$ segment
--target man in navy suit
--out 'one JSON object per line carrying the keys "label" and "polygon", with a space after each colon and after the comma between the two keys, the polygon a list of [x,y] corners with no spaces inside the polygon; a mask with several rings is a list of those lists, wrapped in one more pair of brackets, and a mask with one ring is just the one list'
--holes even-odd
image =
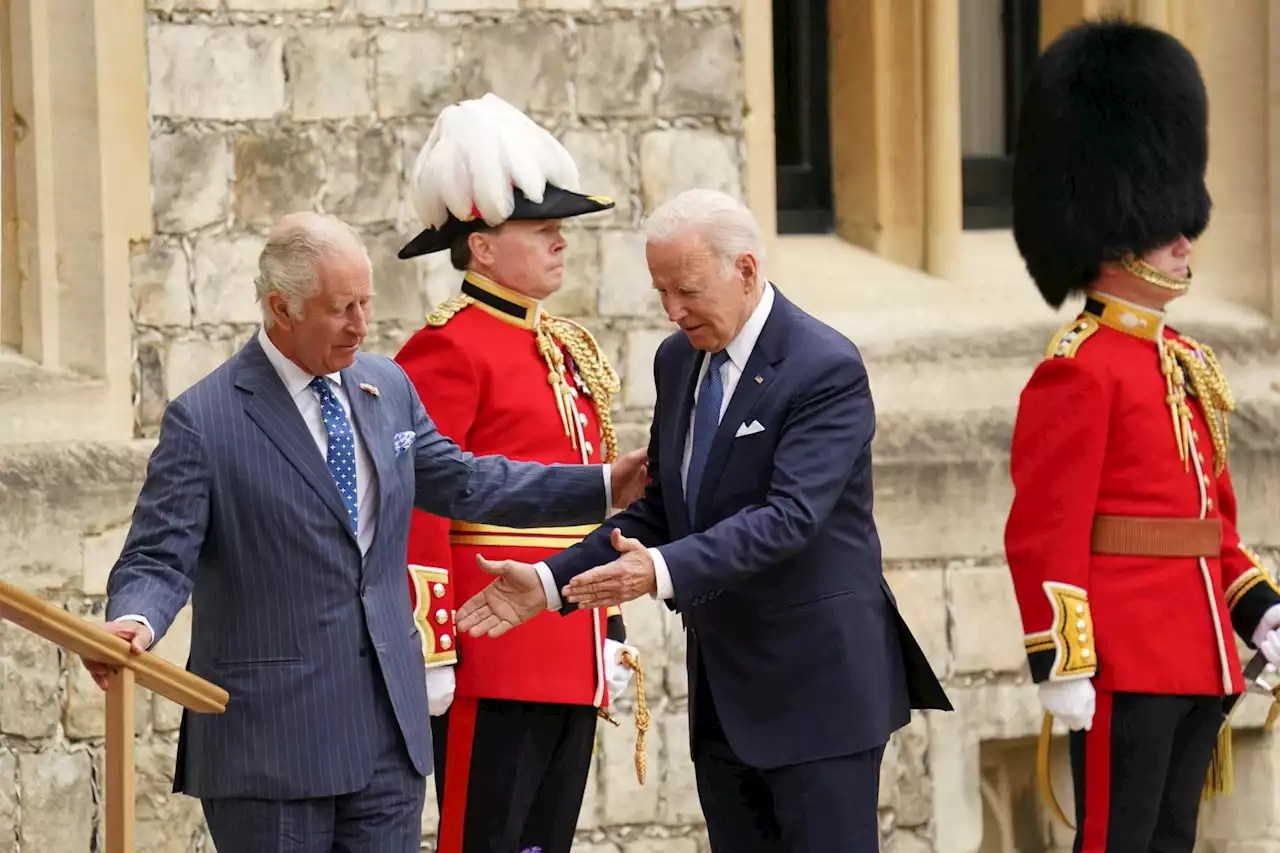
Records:
{"label": "man in navy suit", "polygon": [[663,342],[655,356],[656,403],[648,450],[653,480],[638,501],[579,544],[536,566],[505,561],[487,566],[499,579],[458,610],[457,630],[496,637],[547,608],[606,607],[649,594],[681,613],[687,635],[691,752],[712,848],[716,853],[821,853],[878,850],[877,800],[880,762],[890,734],[910,721],[910,708],[952,708],[898,611],[884,578],[872,505],[871,446],[875,423],[866,370],[853,343],[786,300],[759,272],[764,240],[746,206],[723,193],[693,189],[660,206],[645,222],[648,264],[665,312],[682,329]]}
{"label": "man in navy suit", "polygon": [[[416,853],[432,752],[423,653],[404,571],[412,507],[450,518],[518,527],[591,523],[605,518],[612,495],[620,507],[640,493],[642,450],[621,459],[613,466],[543,465],[466,454],[436,430],[405,373],[389,358],[356,353],[365,336],[372,293],[370,260],[357,233],[333,217],[306,212],[288,216],[271,231],[261,256],[257,290],[263,308],[264,326],[235,356],[169,403],[122,554],[108,578],[107,630],[145,650],[163,636],[190,595],[193,604],[189,671],[225,688],[230,696],[225,715],[183,715],[173,790],[200,798],[217,849],[237,853],[328,853],[332,851]],[[101,664],[85,662],[101,685],[108,671]]]}

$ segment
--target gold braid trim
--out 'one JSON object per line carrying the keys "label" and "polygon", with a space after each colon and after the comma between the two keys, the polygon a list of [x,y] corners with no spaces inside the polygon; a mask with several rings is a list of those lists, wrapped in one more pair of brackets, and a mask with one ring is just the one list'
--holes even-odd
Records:
{"label": "gold braid trim", "polygon": [[[561,396],[557,402],[562,408],[562,418],[569,417],[573,407],[568,394],[568,386],[561,380],[558,385],[555,377],[563,377],[564,361],[559,345],[563,346],[575,363],[578,371],[590,392],[600,425],[603,446],[601,450],[604,461],[608,463],[615,461],[617,454],[617,439],[611,416],[612,397],[621,390],[619,377],[609,364],[595,339],[584,326],[567,319],[547,315],[536,327],[537,345],[553,374],[548,380]],[[567,428],[572,432],[572,424],[566,421]]]}
{"label": "gold braid trim", "polygon": [[[636,678],[636,694],[637,698],[636,715],[637,739],[635,749],[635,763],[638,781],[643,787],[647,777],[647,764],[646,735],[651,723],[651,716],[647,706],[644,684],[644,674],[639,660],[624,650],[622,654],[622,663],[634,671]],[[619,723],[610,712],[601,707],[597,712],[598,717],[617,727]]]}
{"label": "gold braid trim", "polygon": [[428,314],[425,321],[428,326],[437,327],[442,327],[460,311],[474,301],[471,297],[460,293],[443,301]]}
{"label": "gold braid trim", "polygon": [[1173,353],[1187,375],[1188,381],[1203,408],[1215,455],[1215,472],[1219,477],[1226,467],[1229,441],[1228,413],[1235,411],[1235,402],[1219,363],[1211,349],[1185,336],[1181,336],[1181,340],[1174,342]]}

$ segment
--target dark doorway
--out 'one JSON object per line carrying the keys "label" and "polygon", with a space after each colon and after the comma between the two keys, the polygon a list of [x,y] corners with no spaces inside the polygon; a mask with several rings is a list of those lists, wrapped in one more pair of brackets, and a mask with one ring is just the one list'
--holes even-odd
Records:
{"label": "dark doorway", "polygon": [[831,151],[829,122],[828,31],[827,0],[773,0],[773,56],[778,233],[825,233],[832,229]]}
{"label": "dark doorway", "polygon": [[1012,155],[1016,133],[1018,109],[1026,81],[1039,52],[1040,0],[966,0],[960,10],[961,118],[962,151],[963,225],[965,229],[1011,228]]}

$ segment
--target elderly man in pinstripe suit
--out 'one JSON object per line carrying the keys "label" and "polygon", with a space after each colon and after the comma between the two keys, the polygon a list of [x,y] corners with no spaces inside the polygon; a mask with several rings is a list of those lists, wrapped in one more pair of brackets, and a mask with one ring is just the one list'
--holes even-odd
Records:
{"label": "elderly man in pinstripe suit", "polygon": [[[224,716],[183,715],[173,790],[200,798],[218,851],[240,853],[416,852],[432,753],[422,651],[403,572],[412,507],[441,516],[508,526],[568,525],[602,521],[611,502],[622,506],[638,493],[643,475],[643,450],[611,466],[545,466],[466,454],[436,430],[406,375],[391,359],[356,353],[365,335],[372,290],[369,258],[356,232],[332,217],[305,212],[288,216],[273,229],[262,252],[257,287],[264,328],[231,359],[169,403],[122,554],[110,575],[106,629],[144,649],[162,637],[189,596],[194,607],[189,670],[227,689],[231,699]],[[102,684],[103,665],[85,662]]]}

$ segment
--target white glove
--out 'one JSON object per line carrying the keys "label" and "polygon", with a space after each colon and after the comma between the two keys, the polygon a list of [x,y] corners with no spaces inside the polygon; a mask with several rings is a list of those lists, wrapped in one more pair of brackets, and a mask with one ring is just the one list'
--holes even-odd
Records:
{"label": "white glove", "polygon": [[638,650],[633,647],[607,638],[604,645],[604,654],[605,672],[608,689],[608,695],[610,703],[616,700],[626,689],[633,674],[632,670],[625,665],[622,660],[623,651],[628,651],[634,660],[639,660]]}
{"label": "white glove", "polygon": [[1272,605],[1263,615],[1252,637],[1253,644],[1261,651],[1271,666],[1280,666],[1280,605]]}
{"label": "white glove", "polygon": [[426,687],[428,698],[430,716],[440,716],[448,710],[453,700],[455,691],[455,674],[453,665],[428,668],[426,672]]}
{"label": "white glove", "polygon": [[1042,683],[1039,687],[1039,699],[1045,710],[1064,723],[1070,730],[1091,729],[1095,708],[1096,694],[1090,678],[1080,678],[1062,681],[1050,681]]}

